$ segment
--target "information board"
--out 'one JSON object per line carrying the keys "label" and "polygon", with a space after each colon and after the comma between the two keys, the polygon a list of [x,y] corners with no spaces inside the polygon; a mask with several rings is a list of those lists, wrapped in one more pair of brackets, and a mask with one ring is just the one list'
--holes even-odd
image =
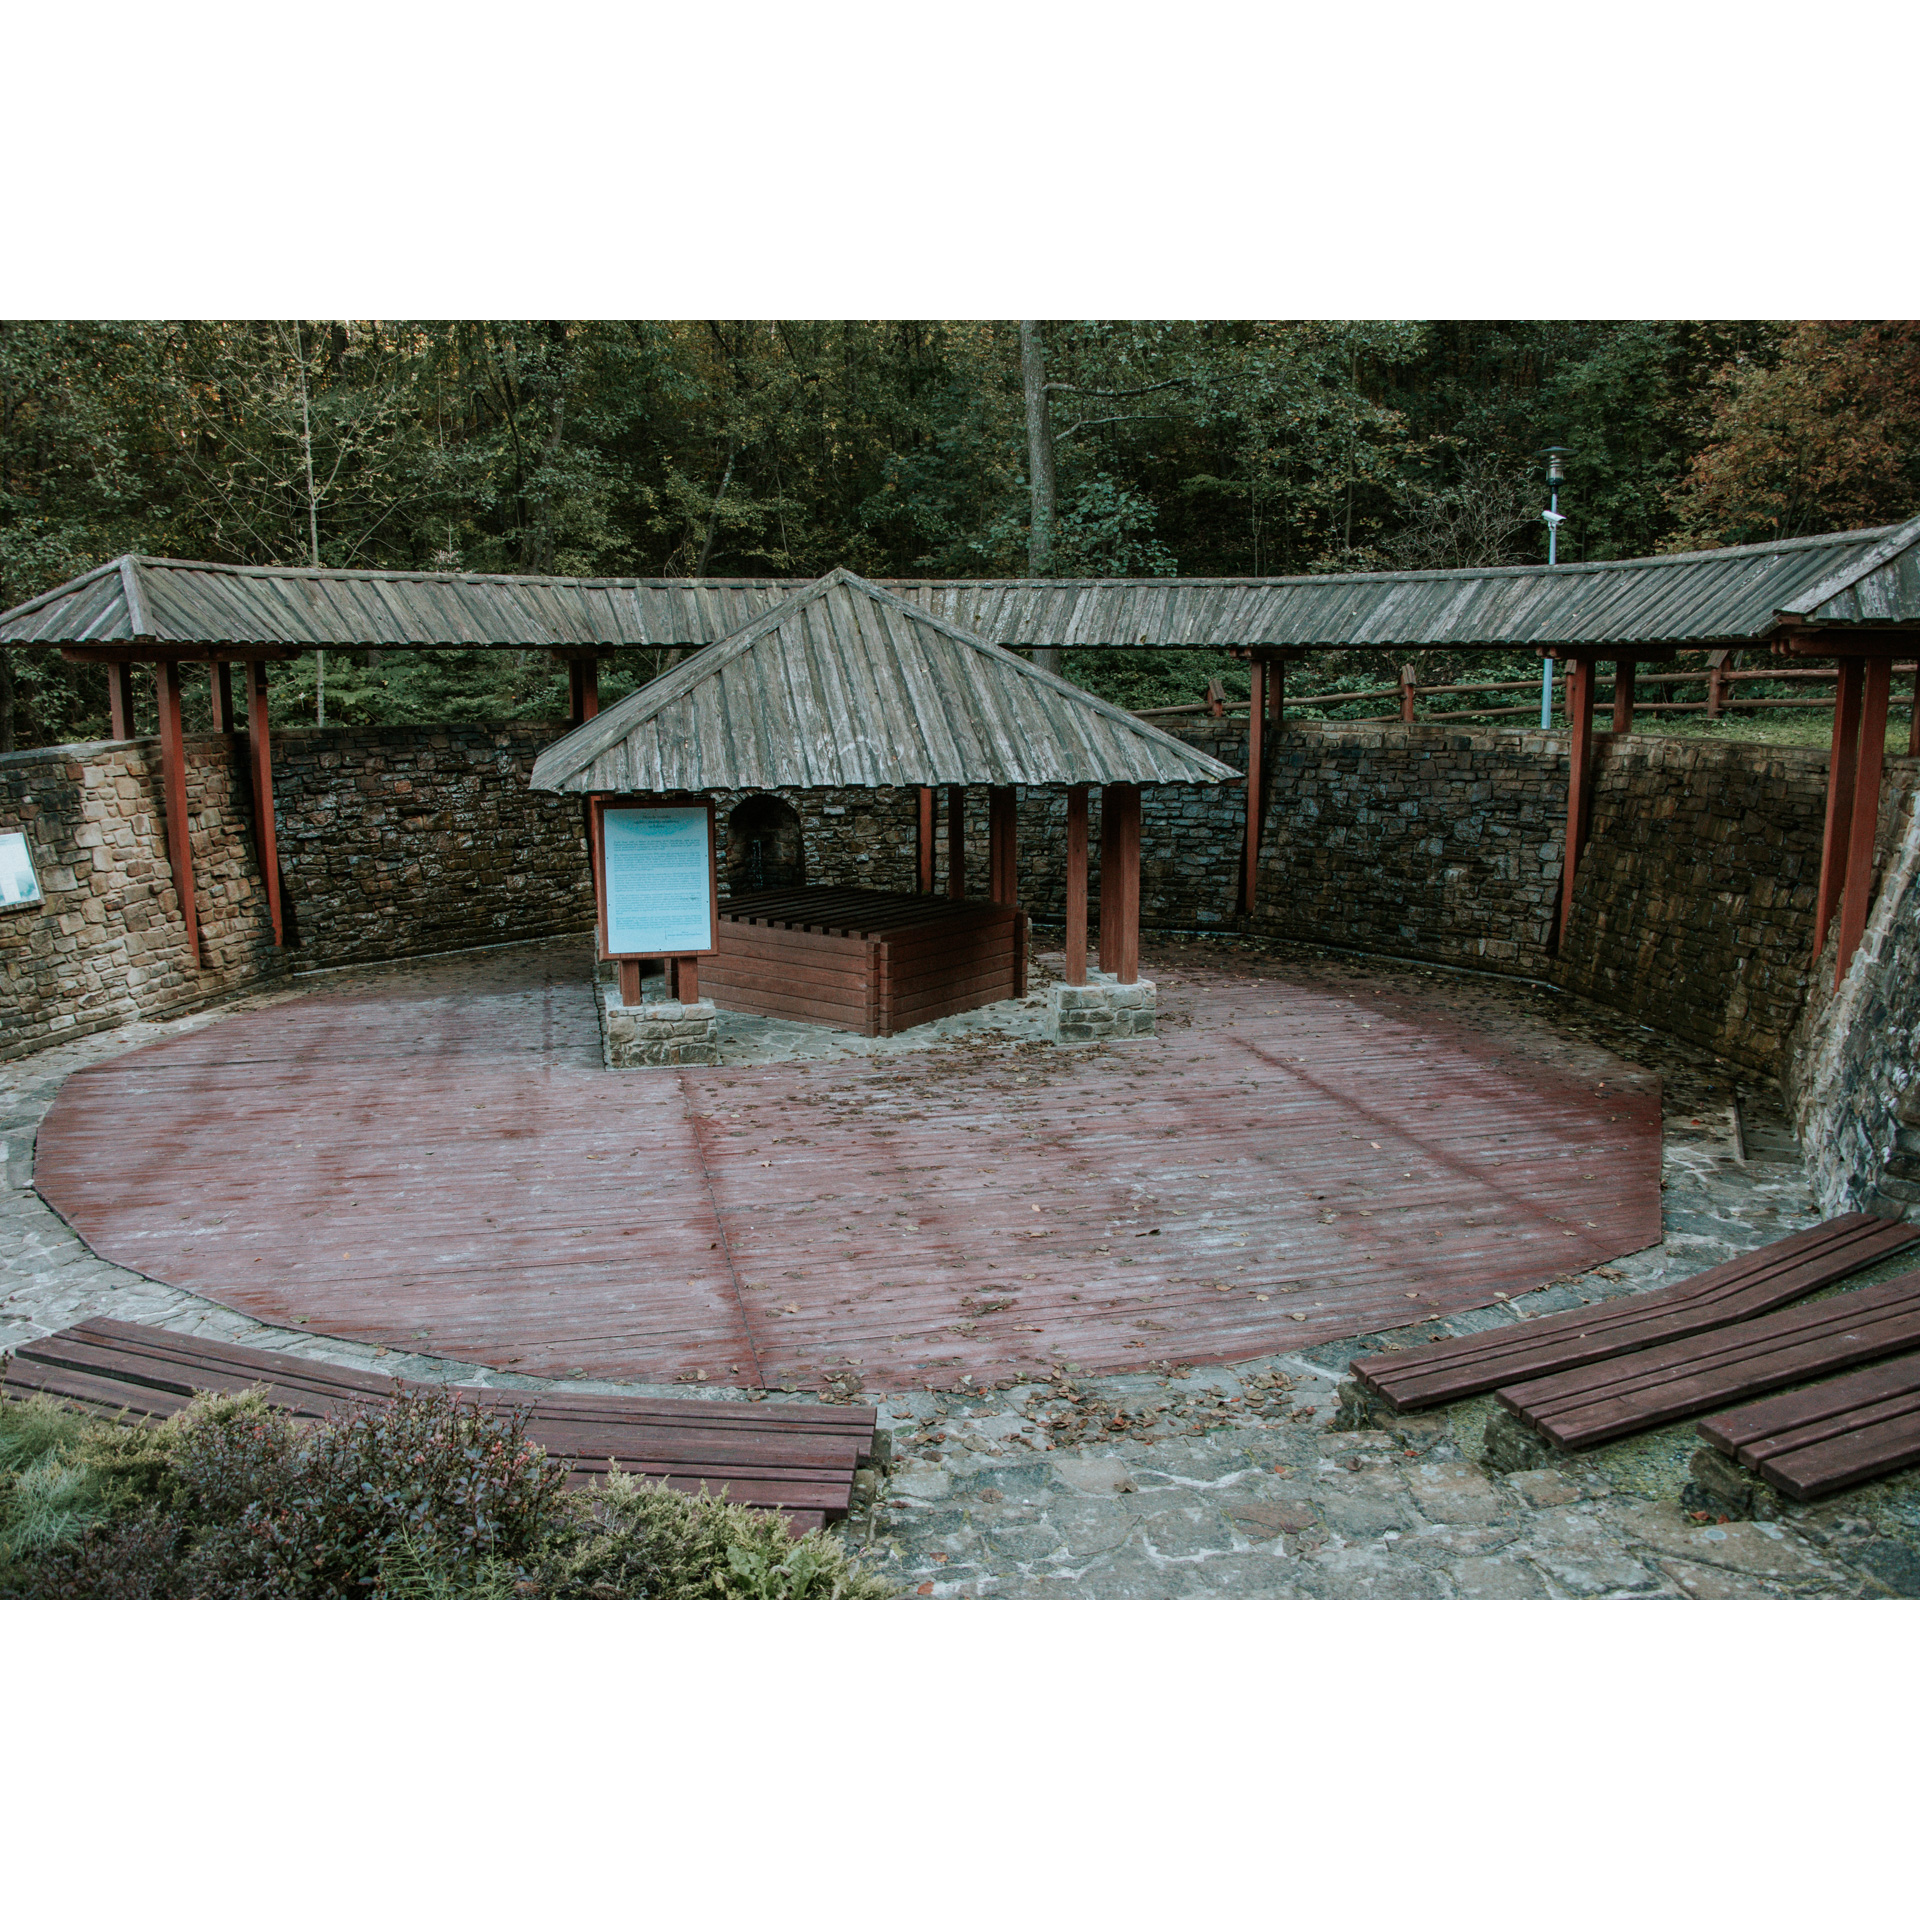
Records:
{"label": "information board", "polygon": [[602,811],[602,868],[606,915],[606,952],[609,957],[690,956],[714,951],[716,931],[716,896],[710,810],[703,806],[606,807]]}
{"label": "information board", "polygon": [[0,908],[41,903],[43,898],[24,833],[17,831],[0,831]]}

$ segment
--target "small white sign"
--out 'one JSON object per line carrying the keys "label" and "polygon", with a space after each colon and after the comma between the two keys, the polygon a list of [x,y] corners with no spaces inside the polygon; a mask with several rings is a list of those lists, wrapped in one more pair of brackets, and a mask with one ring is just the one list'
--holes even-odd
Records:
{"label": "small white sign", "polygon": [[0,831],[0,907],[42,903],[43,898],[24,833],[17,831]]}

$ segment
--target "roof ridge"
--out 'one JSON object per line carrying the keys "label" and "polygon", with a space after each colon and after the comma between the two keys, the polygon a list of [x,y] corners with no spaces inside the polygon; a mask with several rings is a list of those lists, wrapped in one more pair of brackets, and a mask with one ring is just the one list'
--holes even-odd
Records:
{"label": "roof ridge", "polygon": [[1887,532],[1877,543],[1798,595],[1779,610],[1783,614],[1807,616],[1818,606],[1855,586],[1903,552],[1920,542],[1920,514]]}

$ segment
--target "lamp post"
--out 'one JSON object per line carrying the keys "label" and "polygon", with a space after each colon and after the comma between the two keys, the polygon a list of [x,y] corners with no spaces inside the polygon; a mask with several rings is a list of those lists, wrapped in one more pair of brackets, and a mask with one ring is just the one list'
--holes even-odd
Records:
{"label": "lamp post", "polygon": [[[1567,450],[1562,446],[1546,448],[1547,476],[1550,489],[1550,507],[1542,515],[1549,528],[1549,569],[1557,564],[1557,529],[1565,517],[1557,509],[1558,488],[1564,478],[1562,460]],[[1553,663],[1550,657],[1542,661],[1541,730],[1550,730],[1552,725]]]}

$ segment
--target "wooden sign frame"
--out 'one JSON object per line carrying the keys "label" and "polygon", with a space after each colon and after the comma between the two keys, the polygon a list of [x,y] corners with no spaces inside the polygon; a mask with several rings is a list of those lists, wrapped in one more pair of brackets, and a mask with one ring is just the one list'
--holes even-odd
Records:
{"label": "wooden sign frame", "polygon": [[[600,957],[611,960],[692,959],[713,954],[718,946],[718,884],[714,803],[710,797],[696,796],[680,799],[664,797],[627,800],[595,797],[592,802],[592,847]],[[609,812],[644,811],[692,812],[698,810],[705,815],[709,919],[708,941],[704,946],[615,950],[611,946],[604,819]]]}

